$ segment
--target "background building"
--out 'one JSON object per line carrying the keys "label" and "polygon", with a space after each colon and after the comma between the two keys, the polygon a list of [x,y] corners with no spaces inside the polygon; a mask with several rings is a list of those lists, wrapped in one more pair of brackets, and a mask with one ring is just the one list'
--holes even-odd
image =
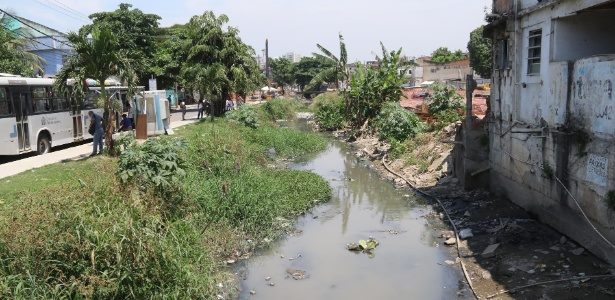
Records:
{"label": "background building", "polygon": [[287,59],[294,63],[298,63],[301,59],[303,56],[294,52],[289,52],[284,55],[281,57]]}
{"label": "background building", "polygon": [[28,47],[28,51],[36,54],[43,59],[43,74],[37,74],[44,77],[54,77],[61,69],[65,60],[72,50],[72,48],[68,42],[65,34],[61,32],[21,17],[0,12],[0,25],[14,34],[15,36],[29,39],[31,41]]}

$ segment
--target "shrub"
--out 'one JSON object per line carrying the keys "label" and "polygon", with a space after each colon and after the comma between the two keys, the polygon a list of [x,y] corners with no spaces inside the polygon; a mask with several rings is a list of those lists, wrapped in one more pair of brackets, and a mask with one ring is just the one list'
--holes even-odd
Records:
{"label": "shrub", "polygon": [[439,130],[449,125],[449,124],[457,122],[462,120],[463,116],[461,115],[457,109],[448,109],[446,110],[440,111],[434,114],[435,122],[433,123],[433,127],[435,130]]}
{"label": "shrub", "polygon": [[378,130],[382,138],[389,141],[402,141],[413,137],[423,129],[423,125],[418,117],[414,113],[410,112],[403,108],[396,102],[390,102],[385,104],[375,121],[375,126]]}
{"label": "shrub", "polygon": [[165,138],[158,138],[154,139],[148,139],[144,144],[140,145],[134,143],[127,147],[121,154],[119,158],[118,171],[118,176],[123,183],[136,182],[144,187],[153,187],[158,191],[166,191],[177,186],[180,181],[185,174],[184,163],[180,155],[180,151],[184,148],[185,142],[179,139]]}
{"label": "shrub", "polygon": [[259,126],[258,121],[258,114],[253,106],[246,105],[242,105],[236,110],[231,111],[226,113],[226,118],[230,120],[251,128],[256,128]]}
{"label": "shrub", "polygon": [[345,126],[344,109],[344,100],[337,94],[322,94],[315,98],[313,103],[311,106],[315,114],[315,120],[322,129],[327,130],[337,130]]}
{"label": "shrub", "polygon": [[408,149],[406,143],[395,140],[390,141],[390,149],[388,153],[391,159],[396,159],[400,157],[405,153],[406,153]]}
{"label": "shrub", "polygon": [[431,86],[432,91],[431,95],[428,99],[429,104],[428,105],[429,113],[435,116],[437,114],[443,111],[460,110],[462,107],[462,97],[456,92],[456,88],[454,86],[443,84],[437,83]]}

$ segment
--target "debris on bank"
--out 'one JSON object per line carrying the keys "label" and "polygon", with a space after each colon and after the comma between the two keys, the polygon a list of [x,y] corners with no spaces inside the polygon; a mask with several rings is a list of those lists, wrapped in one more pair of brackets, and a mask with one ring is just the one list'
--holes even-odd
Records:
{"label": "debris on bank", "polygon": [[[449,151],[454,143],[455,125],[451,125],[438,134],[433,134],[432,138],[417,150],[422,154],[429,153],[422,171],[401,159],[386,161],[389,166],[423,191],[440,199],[456,226],[460,228],[459,240],[451,230],[440,208],[425,218],[437,230],[442,230],[441,241],[452,254],[458,244],[475,292],[482,298],[509,299],[615,299],[615,269],[554,230],[536,220],[524,210],[507,200],[496,197],[483,190],[466,191],[460,185],[457,179],[450,176],[449,170],[453,166]],[[384,178],[392,182],[400,189],[409,187],[405,181],[388,172],[380,162],[390,149],[388,143],[379,140],[378,136],[366,135],[349,142],[357,159],[371,162],[370,166]],[[359,244],[348,244],[348,251],[363,251]],[[456,265],[457,261],[447,260],[446,264],[450,266]],[[338,138],[344,138],[344,133],[337,133]]]}

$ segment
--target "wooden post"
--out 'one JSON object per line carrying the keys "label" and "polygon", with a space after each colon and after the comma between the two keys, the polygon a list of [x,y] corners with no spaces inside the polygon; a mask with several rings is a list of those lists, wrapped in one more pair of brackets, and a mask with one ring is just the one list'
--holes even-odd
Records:
{"label": "wooden post", "polygon": [[473,79],[473,75],[472,74],[468,74],[467,76],[466,74],[466,115],[465,117],[466,129],[468,132],[471,128],[472,124],[473,94],[473,91],[476,89],[477,85],[476,81]]}

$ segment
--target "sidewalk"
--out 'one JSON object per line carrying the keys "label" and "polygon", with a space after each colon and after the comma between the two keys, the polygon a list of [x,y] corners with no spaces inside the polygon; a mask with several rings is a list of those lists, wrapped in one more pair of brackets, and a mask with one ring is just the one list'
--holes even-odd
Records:
{"label": "sidewalk", "polygon": [[[92,152],[93,143],[89,142],[90,143],[56,151],[53,151],[47,154],[34,156],[3,164],[0,164],[0,179],[8,177],[33,169],[56,163],[65,161],[82,159],[88,157]],[[181,121],[181,113],[172,114],[171,129],[175,129],[183,126],[197,122],[196,113],[187,112],[185,121]]]}

